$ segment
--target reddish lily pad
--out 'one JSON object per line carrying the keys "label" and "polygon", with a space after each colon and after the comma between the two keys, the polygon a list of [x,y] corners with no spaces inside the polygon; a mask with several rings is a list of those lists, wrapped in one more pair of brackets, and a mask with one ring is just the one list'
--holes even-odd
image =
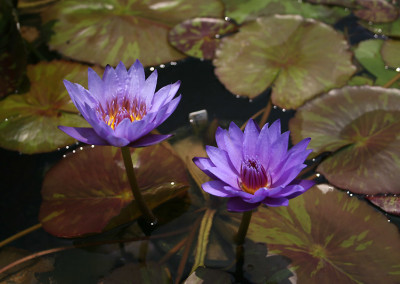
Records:
{"label": "reddish lily pad", "polygon": [[272,103],[286,109],[291,109],[299,107],[307,100],[326,90],[344,85],[355,71],[355,67],[351,64],[351,54],[343,37],[329,26],[311,19],[305,19],[299,16],[288,15],[284,16],[277,15],[267,18],[259,18],[254,22],[244,25],[238,33],[230,37],[224,38],[213,62],[216,67],[215,73],[224,85],[234,94],[251,98],[255,97],[272,85]]}
{"label": "reddish lily pad", "polygon": [[326,185],[314,187],[304,194],[292,200],[289,207],[274,207],[268,208],[261,206],[253,215],[247,236],[255,242],[266,242],[270,253],[285,256],[291,259],[291,267],[295,271],[299,283],[398,283],[400,271],[400,255],[396,252],[400,251],[400,237],[398,229],[387,221],[386,217],[372,208],[366,203],[356,198],[347,196],[345,192],[340,191]]}
{"label": "reddish lily pad", "polygon": [[[134,201],[132,193],[127,179],[120,149],[115,147],[97,147],[93,149],[86,147],[74,154],[69,155],[48,172],[44,180],[42,190],[43,202],[40,209],[39,219],[47,232],[60,237],[74,237],[101,232],[112,227],[117,226],[135,219],[141,214]],[[150,147],[131,149],[131,155],[136,172],[136,176],[143,196],[148,206],[153,208],[185,192],[187,185],[187,179],[184,164],[167,144],[162,143]]]}
{"label": "reddish lily pad", "polygon": [[214,17],[221,17],[223,8],[220,2],[216,0],[207,0],[203,1],[185,0],[170,1],[120,0],[115,1],[109,0],[105,1],[89,0],[82,5],[82,1],[73,0],[69,1],[61,1],[43,13],[44,21],[57,20],[54,26],[54,33],[50,42],[50,47],[71,58],[92,63],[116,65],[122,60],[126,65],[132,65],[137,58],[145,65],[157,64],[181,59],[185,56],[176,50],[168,44],[167,34],[169,29],[186,19],[205,16]]}
{"label": "reddish lily pad", "polygon": [[396,20],[398,13],[398,9],[388,1],[384,0],[357,0],[357,3],[365,8],[353,11],[354,15],[364,20],[374,22],[379,22],[381,23],[386,22],[390,22]]}
{"label": "reddish lily pad", "polygon": [[11,95],[0,102],[0,146],[7,149],[14,150],[29,154],[53,151],[60,147],[74,143],[76,140],[57,129],[57,125],[69,125],[77,127],[86,127],[90,125],[78,114],[78,111],[73,104],[63,84],[62,80],[67,79],[84,85],[87,80],[87,67],[83,65],[62,61],[54,61],[52,62],[42,62],[36,65],[28,66],[27,74],[31,83],[29,92],[22,95]]}
{"label": "reddish lily pad", "polygon": [[293,142],[298,143],[302,138],[311,137],[310,148],[314,150],[313,156],[326,152],[333,152],[318,166],[317,171],[321,172],[335,186],[361,194],[400,193],[400,180],[397,175],[400,170],[400,138],[398,134],[400,130],[400,89],[389,89],[378,87],[362,86],[360,87],[347,87],[331,91],[309,102],[299,109],[295,116],[289,123]]}
{"label": "reddish lily pad", "polygon": [[2,1],[0,8],[0,35],[1,33],[0,41],[0,98],[4,97],[4,96],[15,92],[22,81],[24,75],[25,75],[27,60],[27,53],[25,45],[17,27],[17,24],[15,20],[16,13],[13,9],[11,1]]}
{"label": "reddish lily pad", "polygon": [[382,57],[386,65],[391,67],[398,68],[400,67],[400,41],[398,40],[386,40],[382,45],[381,51]]}
{"label": "reddish lily pad", "polygon": [[357,5],[356,0],[305,0],[308,2],[316,4],[331,5],[336,5],[350,8],[358,6]]}
{"label": "reddish lily pad", "polygon": [[[363,66],[367,70],[376,77],[375,84],[376,85],[384,86],[388,82],[397,75],[396,71],[385,68],[385,64],[383,60],[381,55],[381,51],[384,41],[382,40],[367,40],[360,43],[354,52],[356,58]],[[400,84],[397,83],[391,86],[394,87],[400,87]]]}
{"label": "reddish lily pad", "polygon": [[311,18],[331,24],[335,23],[338,20],[350,14],[350,12],[338,7],[329,7],[321,5],[314,5],[300,1],[286,0],[263,0],[265,1],[253,0],[246,1],[240,0],[223,0],[225,7],[225,15],[235,20],[236,22],[241,23],[252,21],[259,17],[271,16],[277,14],[289,14],[300,15],[306,18]]}
{"label": "reddish lily pad", "polygon": [[366,198],[372,203],[388,213],[395,215],[400,216],[400,197],[398,196],[367,196]]}
{"label": "reddish lily pad", "polygon": [[237,26],[231,22],[220,19],[212,18],[193,18],[185,21],[177,25],[172,29],[170,31],[168,37],[170,44],[182,52],[190,56],[207,59],[212,59],[214,56],[216,47],[219,43],[221,36],[231,33],[237,30]]}

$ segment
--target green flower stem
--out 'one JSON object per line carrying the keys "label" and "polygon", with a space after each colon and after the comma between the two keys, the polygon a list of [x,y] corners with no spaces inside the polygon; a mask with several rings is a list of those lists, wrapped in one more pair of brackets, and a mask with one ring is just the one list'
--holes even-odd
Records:
{"label": "green flower stem", "polygon": [[145,218],[151,225],[156,224],[157,221],[151,210],[149,209],[144,200],[139,189],[134,171],[129,147],[121,147],[122,156],[123,158],[126,171],[132,192],[136,202],[140,210]]}
{"label": "green flower stem", "polygon": [[252,213],[251,209],[250,211],[246,211],[243,213],[241,221],[237,235],[235,237],[235,241],[236,245],[240,246],[244,244],[245,239],[250,222],[252,214]]}

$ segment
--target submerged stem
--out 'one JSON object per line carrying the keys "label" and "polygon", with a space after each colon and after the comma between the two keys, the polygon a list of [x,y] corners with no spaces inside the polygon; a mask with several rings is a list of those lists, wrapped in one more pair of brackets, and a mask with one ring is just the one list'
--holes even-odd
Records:
{"label": "submerged stem", "polygon": [[139,189],[134,171],[131,157],[129,147],[121,147],[122,156],[123,158],[126,171],[131,189],[136,202],[141,212],[147,221],[152,225],[154,225],[157,221],[151,210],[149,209],[144,200]]}
{"label": "submerged stem", "polygon": [[235,242],[237,246],[243,245],[247,232],[250,222],[252,214],[252,210],[248,211],[243,212],[243,213],[241,221],[238,231],[237,235],[235,237]]}
{"label": "submerged stem", "polygon": [[12,242],[17,239],[26,235],[42,227],[42,225],[43,224],[39,223],[18,233],[0,242],[0,248]]}
{"label": "submerged stem", "polygon": [[272,108],[272,103],[271,98],[270,98],[267,105],[264,109],[264,111],[261,119],[259,123],[260,128],[262,128],[265,124],[267,121]]}
{"label": "submerged stem", "polygon": [[392,86],[394,83],[400,79],[400,73],[399,73],[395,76],[382,87],[387,88],[388,88]]}

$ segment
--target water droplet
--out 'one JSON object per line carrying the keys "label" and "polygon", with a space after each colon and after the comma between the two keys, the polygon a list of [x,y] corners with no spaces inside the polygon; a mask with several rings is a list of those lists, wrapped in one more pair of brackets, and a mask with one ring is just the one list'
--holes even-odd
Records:
{"label": "water droplet", "polygon": [[237,100],[239,98],[241,97],[238,95],[236,95]]}
{"label": "water droplet", "polygon": [[64,158],[67,156],[64,154],[63,157]]}
{"label": "water droplet", "polygon": [[314,158],[313,157],[312,162],[315,162],[317,160]]}
{"label": "water droplet", "polygon": [[174,184],[175,186],[175,182],[174,182],[169,183],[173,186]]}
{"label": "water droplet", "polygon": [[351,193],[348,195],[351,197],[354,195]]}
{"label": "water droplet", "polygon": [[170,65],[174,66],[177,65],[177,62],[172,61],[171,63],[170,61]]}
{"label": "water droplet", "polygon": [[368,23],[368,25],[372,25],[373,24],[370,20]]}
{"label": "water droplet", "polygon": [[316,177],[320,177],[322,175],[320,173],[316,173]]}
{"label": "water droplet", "polygon": [[165,68],[165,65],[164,64],[160,64],[160,68]]}
{"label": "water droplet", "polygon": [[74,151],[73,149],[72,153],[76,153],[75,149]]}
{"label": "water droplet", "polygon": [[4,122],[5,120],[7,123],[8,119],[9,118],[5,118]]}
{"label": "water droplet", "polygon": [[230,18],[226,16],[225,18],[224,16],[224,20],[227,21],[231,21],[231,18]]}
{"label": "water droplet", "polygon": [[382,29],[378,28],[377,31],[378,33],[382,33]]}
{"label": "water droplet", "polygon": [[91,148],[94,148],[95,146],[96,145],[91,145]]}
{"label": "water droplet", "polygon": [[62,149],[58,148],[57,147],[57,151],[60,151]]}
{"label": "water droplet", "polygon": [[400,72],[400,67],[398,67],[394,70],[397,72]]}
{"label": "water droplet", "polygon": [[69,146],[64,147],[68,150],[69,148]]}
{"label": "water droplet", "polygon": [[390,224],[391,220],[390,219],[387,220]]}
{"label": "water droplet", "polygon": [[285,110],[283,107],[282,112],[286,112],[286,108]]}
{"label": "water droplet", "polygon": [[384,67],[386,70],[390,69],[388,68],[390,67],[385,65]]}
{"label": "water droplet", "polygon": [[80,147],[81,152],[83,149],[83,147]]}
{"label": "water droplet", "polygon": [[277,105],[276,107],[274,104],[273,109],[277,109]]}
{"label": "water droplet", "polygon": [[154,71],[156,69],[154,67],[150,67],[149,69],[150,71]]}
{"label": "water droplet", "polygon": [[348,194],[350,194],[350,191],[345,192]]}
{"label": "water droplet", "polygon": [[377,34],[373,34],[375,35],[373,36],[375,39],[379,37]]}
{"label": "water droplet", "polygon": [[253,99],[249,99],[249,103],[252,103],[253,101]]}
{"label": "water droplet", "polygon": [[221,37],[221,35],[220,34],[216,34],[214,37],[217,39],[220,39]]}

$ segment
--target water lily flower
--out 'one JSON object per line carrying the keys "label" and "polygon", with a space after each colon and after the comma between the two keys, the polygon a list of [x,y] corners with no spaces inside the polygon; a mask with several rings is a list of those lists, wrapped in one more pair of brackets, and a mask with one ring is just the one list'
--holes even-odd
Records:
{"label": "water lily flower", "polygon": [[250,120],[243,133],[238,126],[231,122],[229,130],[217,129],[216,136],[217,147],[207,146],[206,151],[209,158],[197,157],[193,159],[194,163],[213,180],[203,184],[201,188],[212,195],[229,198],[227,205],[229,211],[248,211],[258,207],[261,203],[270,206],[287,206],[290,199],[300,195],[314,185],[313,181],[295,179],[305,166],[304,161],[312,150],[306,150],[310,138],[302,140],[288,151],[289,131],[281,134],[280,120],[275,121],[269,128],[267,124],[260,130],[253,120]]}
{"label": "water lily flower", "polygon": [[142,147],[152,145],[167,139],[171,135],[159,135],[150,133],[170,116],[176,108],[180,100],[180,96],[174,98],[180,86],[180,82],[168,85],[155,92],[157,81],[157,71],[153,72],[146,80],[143,65],[137,60],[128,71],[122,62],[114,69],[110,66],[106,66],[102,79],[90,67],[88,71],[88,91],[80,85],[64,80],[64,84],[73,102],[82,115],[93,128],[87,128],[59,126],[62,131],[76,139],[87,144],[100,145],[110,145],[120,147],[128,146],[133,147]]}

